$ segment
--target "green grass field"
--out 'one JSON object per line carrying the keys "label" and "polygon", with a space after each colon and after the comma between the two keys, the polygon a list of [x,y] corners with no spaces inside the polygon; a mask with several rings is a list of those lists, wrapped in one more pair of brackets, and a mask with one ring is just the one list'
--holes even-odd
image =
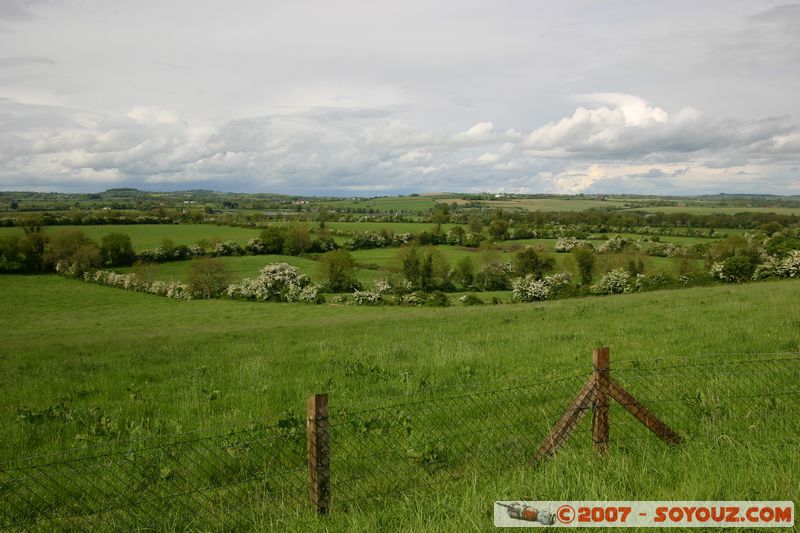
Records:
{"label": "green grass field", "polygon": [[328,200],[311,202],[315,205],[325,206],[330,209],[370,209],[382,212],[389,212],[410,211],[422,213],[431,210],[436,204],[436,198],[429,196],[403,196],[401,197],[391,197],[381,198]]}
{"label": "green grass field", "polygon": [[[0,460],[8,460],[105,440],[209,428],[234,428],[275,417],[288,410],[301,414],[306,396],[313,392],[330,392],[332,406],[413,399],[441,387],[541,376],[544,371],[590,367],[589,355],[594,345],[610,345],[616,363],[655,356],[800,351],[800,283],[794,280],[526,304],[440,308],[357,307],[336,305],[265,304],[220,300],[178,301],[50,276],[0,276],[0,325],[4,338],[0,354],[0,435]],[[365,502],[321,520],[304,513],[261,523],[268,530],[491,530],[491,502],[496,499],[786,499],[799,500],[800,457],[786,444],[797,435],[788,420],[765,431],[747,430],[690,442],[676,451],[660,445],[624,446],[603,461],[581,447],[567,450],[544,466],[511,468],[488,476],[476,470],[435,490],[408,491],[387,499]],[[20,412],[56,413],[52,416],[20,418]],[[57,415],[64,413],[93,413],[91,417]]]}
{"label": "green grass field", "polygon": [[750,206],[737,206],[733,207],[710,205],[676,205],[672,206],[642,207],[635,207],[630,209],[649,212],[672,213],[688,213],[698,215],[723,214],[727,214],[731,215],[741,213],[774,213],[784,215],[800,215],[800,206],[796,207],[772,207]]}
{"label": "green grass field", "polygon": [[[106,235],[113,232],[124,233],[130,236],[135,250],[152,249],[160,245],[164,239],[171,239],[175,245],[189,245],[204,240],[211,242],[217,241],[232,240],[242,245],[246,244],[248,240],[259,235],[260,230],[255,229],[205,224],[179,224],[145,225],[97,225],[75,226],[52,226],[44,228],[46,232],[51,233],[66,229],[79,230],[98,242]],[[0,236],[9,234],[22,235],[22,228],[0,228]]]}
{"label": "green grass field", "polygon": [[[231,282],[237,282],[246,277],[255,278],[264,266],[271,263],[286,263],[296,267],[303,273],[320,283],[327,281],[319,271],[318,264],[313,258],[281,255],[259,255],[256,256],[222,257],[218,259],[223,262],[231,277]],[[173,280],[183,282],[187,281],[187,271],[192,261],[176,261],[152,265],[148,266],[149,274],[154,279],[165,281]],[[376,280],[386,276],[386,273],[374,270],[357,268],[355,273],[358,281],[371,286]],[[114,270],[121,272],[136,272],[139,267],[123,267]]]}
{"label": "green grass field", "polygon": [[[526,198],[524,199],[511,199],[483,200],[479,202],[488,208],[517,209],[532,211],[557,212],[562,211],[581,211],[593,208],[624,208],[629,204],[623,200],[613,199],[604,200],[576,198],[572,199],[552,198]],[[459,198],[439,198],[437,202],[449,204],[453,203],[460,204],[468,203],[467,201]]]}

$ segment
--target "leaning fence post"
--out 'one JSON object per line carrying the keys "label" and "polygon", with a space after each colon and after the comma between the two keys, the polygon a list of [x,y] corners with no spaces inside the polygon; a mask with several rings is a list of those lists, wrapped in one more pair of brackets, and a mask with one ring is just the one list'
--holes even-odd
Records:
{"label": "leaning fence post", "polygon": [[318,514],[327,514],[330,503],[330,457],[328,407],[328,394],[315,394],[308,397],[307,410],[308,473],[309,494],[312,506]]}
{"label": "leaning fence post", "polygon": [[593,355],[593,378],[595,382],[596,390],[593,413],[593,423],[592,427],[593,447],[596,452],[603,454],[607,451],[609,438],[609,401],[610,379],[609,373],[610,369],[610,350],[606,347],[594,348]]}

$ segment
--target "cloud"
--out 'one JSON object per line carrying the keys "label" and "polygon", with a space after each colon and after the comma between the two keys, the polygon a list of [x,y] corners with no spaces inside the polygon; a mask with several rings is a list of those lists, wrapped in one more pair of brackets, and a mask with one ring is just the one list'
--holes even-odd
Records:
{"label": "cloud", "polygon": [[178,114],[170,110],[162,109],[155,107],[138,106],[131,109],[125,116],[137,122],[145,124],[160,125],[176,124],[180,119]]}
{"label": "cloud", "polygon": [[[440,190],[573,193],[584,192],[699,190],[718,186],[722,176],[736,189],[736,183],[763,185],[762,176],[795,175],[800,152],[800,132],[785,117],[753,121],[713,120],[692,109],[671,113],[636,96],[614,93],[593,93],[575,97],[581,105],[571,115],[536,128],[524,136],[514,129],[498,133],[490,121],[477,122],[461,130],[425,130],[394,118],[396,111],[388,108],[313,109],[306,112],[284,113],[212,123],[188,120],[177,111],[156,106],[135,106],[122,116],[105,116],[57,107],[31,105],[0,98],[0,120],[12,127],[0,131],[0,188],[44,187],[90,189],[126,185],[167,189],[194,185],[213,188],[306,193]],[[791,191],[795,185],[783,179],[781,187]]]}
{"label": "cloud", "polygon": [[531,132],[522,144],[527,153],[540,157],[594,159],[634,159],[673,160],[713,153],[721,154],[737,152],[749,157],[765,157],[778,152],[794,156],[800,156],[796,141],[798,128],[785,117],[746,121],[732,119],[715,120],[692,108],[685,108],[672,115],[634,95],[604,93],[579,96],[578,100],[596,103],[593,107],[578,107],[571,116],[547,124]]}
{"label": "cloud", "polygon": [[50,65],[55,64],[55,61],[47,57],[27,56],[15,56],[13,57],[6,57],[0,58],[0,68],[7,68],[31,65]]}

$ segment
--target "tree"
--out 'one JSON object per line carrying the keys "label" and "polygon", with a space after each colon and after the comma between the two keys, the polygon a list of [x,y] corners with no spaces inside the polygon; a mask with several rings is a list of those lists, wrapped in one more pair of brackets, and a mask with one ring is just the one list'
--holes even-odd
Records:
{"label": "tree", "polygon": [[211,298],[215,297],[225,290],[230,282],[230,275],[224,262],[218,258],[208,257],[203,257],[192,260],[187,270],[187,280],[188,292],[194,297],[207,298]]}
{"label": "tree", "polygon": [[113,232],[103,237],[101,241],[101,245],[100,249],[103,263],[108,266],[124,266],[131,265],[137,257],[133,249],[129,235],[126,234]]}
{"label": "tree", "polygon": [[102,266],[102,260],[99,246],[81,231],[73,229],[65,229],[53,234],[49,240],[49,248],[46,255],[46,259],[49,264],[54,266],[60,262],[77,266],[80,273],[87,269]]}
{"label": "tree", "polygon": [[294,226],[287,229],[283,247],[283,253],[287,255],[300,255],[311,249],[312,243],[311,237],[308,228],[304,226]]}
{"label": "tree", "polygon": [[509,225],[509,222],[505,219],[501,218],[497,218],[492,220],[490,224],[488,229],[490,236],[497,240],[503,240],[506,238]]}
{"label": "tree", "polygon": [[355,276],[355,261],[349,252],[342,249],[327,252],[318,258],[320,272],[327,280],[329,290],[333,292],[343,292],[352,290],[358,286],[358,283]]}
{"label": "tree", "polygon": [[449,208],[445,205],[443,206],[438,206],[434,208],[431,214],[430,219],[432,223],[436,224],[436,231],[438,234],[441,230],[441,225],[448,222],[450,218]]}
{"label": "tree", "polygon": [[46,257],[46,248],[49,241],[47,235],[40,231],[26,231],[24,238],[20,241],[19,245],[24,257],[24,261],[22,270],[28,272],[35,272],[45,270],[47,266]]}
{"label": "tree", "polygon": [[404,277],[412,284],[414,289],[427,291],[438,288],[446,288],[450,283],[449,277],[450,273],[449,265],[445,257],[436,249],[429,247],[424,249],[415,244],[401,248],[400,260]]}
{"label": "tree", "polygon": [[20,246],[20,239],[16,236],[9,236],[5,237],[0,237],[0,271],[10,272],[22,270],[25,263],[25,255]]}
{"label": "tree", "polygon": [[469,231],[474,234],[480,234],[483,228],[483,224],[480,218],[476,216],[472,216],[469,221]]}
{"label": "tree", "polygon": [[581,282],[582,285],[591,285],[593,278],[595,263],[595,251],[588,245],[574,247],[571,252],[576,262],[578,269]]}
{"label": "tree", "polygon": [[264,253],[269,254],[280,254],[283,252],[284,244],[286,237],[286,228],[275,226],[271,226],[266,228],[261,232],[260,237],[263,243],[264,249]]}
{"label": "tree", "polygon": [[472,287],[475,279],[475,270],[474,263],[469,256],[465,256],[456,263],[453,274],[454,282],[464,289],[468,289]]}
{"label": "tree", "polygon": [[522,277],[532,273],[536,279],[541,279],[545,273],[551,271],[555,263],[553,258],[549,257],[540,257],[533,248],[528,247],[514,255],[514,269],[517,276]]}

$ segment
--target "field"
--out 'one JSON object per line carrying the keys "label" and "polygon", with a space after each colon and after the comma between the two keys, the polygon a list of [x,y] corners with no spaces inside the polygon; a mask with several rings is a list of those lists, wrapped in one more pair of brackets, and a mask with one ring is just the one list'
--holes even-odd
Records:
{"label": "field", "polygon": [[[519,209],[530,211],[581,211],[594,208],[618,209],[628,207],[631,203],[618,199],[609,199],[605,200],[573,198],[568,199],[556,198],[527,198],[525,199],[484,200],[479,202],[488,208]],[[453,203],[460,204],[468,203],[467,201],[459,198],[439,198],[437,202],[449,204]]]}
{"label": "field", "polygon": [[[99,242],[103,236],[113,232],[124,233],[130,236],[135,250],[150,249],[156,248],[165,239],[170,239],[176,245],[189,245],[204,240],[210,242],[232,240],[244,246],[250,238],[258,237],[261,229],[230,226],[221,226],[210,224],[143,224],[139,225],[96,225],[74,226],[50,226],[45,228],[46,232],[50,233],[68,229],[81,231],[91,238]],[[326,228],[349,232],[386,230],[392,233],[431,231],[435,228],[435,224],[425,223],[338,222],[326,222]],[[318,224],[302,222],[277,222],[272,225],[284,226],[303,225],[312,230],[318,228]],[[7,235],[23,235],[23,228],[0,228],[0,237]],[[442,224],[442,230],[447,231],[456,224]],[[345,241],[347,237],[336,237],[337,240]]]}
{"label": "field", "polygon": [[[98,242],[106,235],[113,232],[124,233],[130,236],[135,251],[157,248],[164,239],[171,239],[175,245],[189,245],[204,240],[209,242],[231,240],[243,245],[250,239],[258,236],[261,230],[228,226],[219,226],[208,224],[157,224],[153,225],[144,224],[140,225],[97,225],[75,226],[54,226],[46,227],[45,231],[49,233],[67,229],[82,231],[89,237]],[[0,228],[0,236],[12,234],[20,236],[23,232],[21,228]]]}
{"label": "field", "polygon": [[[666,355],[800,351],[800,285],[796,280],[529,304],[437,309],[246,303],[229,301],[177,301],[49,276],[0,276],[0,306],[6,310],[0,319],[4,339],[0,361],[2,395],[0,459],[5,460],[67,448],[83,442],[209,428],[239,427],[250,421],[276,417],[288,410],[301,414],[305,397],[312,392],[328,391],[336,405],[411,398],[438,387],[537,376],[543,370],[586,366],[592,345],[610,344],[617,362]],[[678,452],[659,447],[643,455],[630,448],[604,462],[569,451],[541,469],[512,469],[500,476],[471,476],[439,492],[413,492],[374,507],[332,516],[329,522],[310,521],[307,515],[271,527],[291,529],[375,529],[384,526],[423,530],[447,516],[447,529],[467,528],[488,529],[490,501],[499,498],[693,499],[739,497],[798,500],[799,458],[772,448],[763,448],[743,434],[708,445],[690,444]],[[106,434],[82,426],[79,418],[20,418],[25,409],[41,412],[90,410],[105,420]],[[716,475],[721,470],[738,473],[733,478]]]}
{"label": "field", "polygon": [[[232,282],[237,282],[246,277],[254,278],[265,265],[272,263],[286,263],[296,267],[315,281],[321,283],[327,281],[320,274],[317,261],[309,258],[283,255],[260,255],[252,256],[224,257],[219,259],[224,263]],[[186,274],[190,264],[190,261],[177,261],[158,264],[154,264],[149,267],[149,274],[155,279],[163,281],[176,281],[185,282],[187,278]],[[355,273],[358,280],[368,285],[373,284],[376,280],[386,276],[386,272],[358,268]],[[134,272],[138,271],[137,267],[122,267],[114,270],[121,272]]]}
{"label": "field", "polygon": [[670,213],[688,213],[697,215],[728,214],[730,215],[747,212],[752,213],[774,213],[782,215],[800,215],[800,207],[772,207],[750,206],[741,206],[733,207],[710,205],[706,206],[702,205],[676,205],[674,206],[642,207],[636,207],[631,209],[649,212]]}
{"label": "field", "polygon": [[436,198],[429,196],[401,196],[397,197],[376,198],[364,199],[349,199],[318,201],[312,202],[316,205],[324,206],[330,209],[341,209],[345,208],[374,210],[380,212],[399,212],[403,211],[422,212],[427,212],[436,206]]}

